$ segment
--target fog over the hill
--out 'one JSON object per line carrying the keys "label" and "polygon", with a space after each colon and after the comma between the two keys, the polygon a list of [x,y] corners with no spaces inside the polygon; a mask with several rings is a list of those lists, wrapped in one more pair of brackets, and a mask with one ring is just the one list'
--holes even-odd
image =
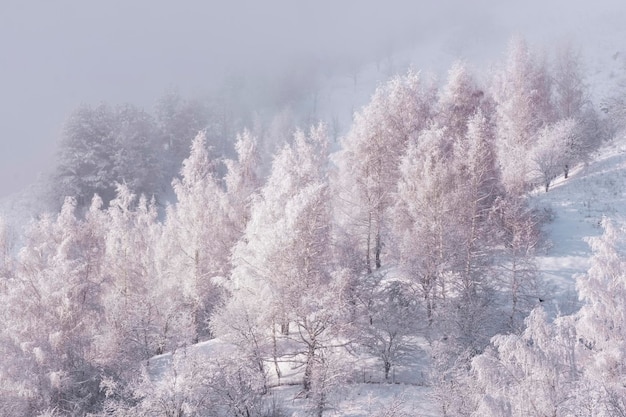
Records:
{"label": "fog over the hill", "polygon": [[67,115],[81,103],[131,102],[149,109],[167,88],[176,88],[184,95],[199,95],[215,87],[227,76],[233,74],[258,74],[279,80],[289,69],[315,64],[336,72],[348,63],[365,63],[390,52],[429,43],[432,39],[451,38],[451,53],[463,53],[464,47],[499,55],[510,34],[518,32],[535,41],[548,36],[582,38],[593,26],[600,35],[608,28],[598,22],[609,21],[614,27],[624,16],[626,5],[620,0],[604,0],[600,2],[538,2],[525,3],[484,0],[468,2],[459,0],[439,2],[396,0],[382,2],[353,0],[308,2],[288,0],[246,1],[189,0],[178,2],[151,0],[84,2],[61,0],[52,2],[7,0],[0,3],[0,144],[0,198],[33,183],[39,173],[51,165],[60,130]]}

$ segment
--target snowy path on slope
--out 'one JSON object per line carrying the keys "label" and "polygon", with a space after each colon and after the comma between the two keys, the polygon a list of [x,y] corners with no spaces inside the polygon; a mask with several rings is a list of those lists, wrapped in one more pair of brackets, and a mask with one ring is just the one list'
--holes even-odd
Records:
{"label": "snowy path on slope", "polygon": [[550,207],[553,211],[555,219],[544,227],[552,246],[542,255],[537,257],[537,265],[549,287],[547,297],[559,311],[565,314],[571,313],[579,307],[575,290],[575,275],[587,272],[591,251],[584,239],[601,234],[600,220],[604,217],[619,219],[626,217],[626,138],[620,138],[602,149],[589,165],[576,167],[568,179],[558,178],[548,193],[537,191],[532,197],[537,206]]}

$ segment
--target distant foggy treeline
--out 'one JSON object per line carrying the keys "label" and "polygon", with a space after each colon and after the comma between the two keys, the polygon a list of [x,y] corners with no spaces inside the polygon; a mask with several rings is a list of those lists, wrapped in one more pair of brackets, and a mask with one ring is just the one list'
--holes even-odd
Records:
{"label": "distant foggy treeline", "polygon": [[123,104],[100,103],[95,105],[84,104],[71,113],[64,125],[59,143],[56,167],[49,181],[49,197],[54,207],[59,207],[65,196],[75,196],[80,206],[88,205],[93,195],[98,194],[106,204],[115,196],[116,184],[123,183],[137,193],[155,197],[162,204],[171,196],[171,180],[178,175],[182,162],[188,155],[191,142],[199,131],[204,131],[212,160],[220,174],[225,173],[220,161],[235,156],[234,144],[238,133],[246,128],[252,131],[262,143],[261,152],[266,171],[269,166],[272,153],[294,133],[297,124],[310,122],[312,115],[309,109],[302,109],[310,94],[312,73],[308,76],[294,73],[285,78],[283,85],[264,85],[262,80],[233,76],[225,80],[222,87],[201,97],[187,98],[175,91],[165,93],[151,110],[146,110],[129,103]]}
{"label": "distant foggy treeline", "polygon": [[[174,94],[163,97],[153,115],[131,105],[82,106],[73,113],[65,127],[53,192],[64,201],[60,212],[41,216],[24,231],[23,247],[16,251],[8,238],[0,240],[0,414],[13,416],[54,415],[149,416],[279,416],[281,411],[271,390],[284,382],[280,366],[286,362],[297,369],[307,412],[320,417],[332,406],[340,387],[361,381],[355,363],[364,358],[376,360],[381,382],[392,381],[395,367],[411,361],[427,342],[433,372],[414,379],[432,386],[443,415],[567,415],[566,409],[584,410],[586,397],[605,409],[624,411],[623,366],[616,362],[609,379],[597,376],[608,366],[595,359],[623,348],[616,334],[624,323],[608,324],[593,302],[603,296],[599,272],[623,266],[610,246],[614,233],[608,223],[606,237],[593,242],[602,255],[579,288],[586,301],[579,321],[547,322],[539,302],[549,297],[536,271],[535,256],[544,244],[540,226],[550,219],[550,210],[529,205],[526,193],[537,188],[549,193],[552,181],[587,159],[612,133],[615,120],[597,113],[588,96],[579,58],[572,48],[544,57],[516,38],[496,72],[483,85],[464,63],[455,63],[442,83],[411,71],[380,86],[355,117],[337,152],[331,152],[328,127],[319,122],[295,131],[287,112],[256,125],[221,103],[188,100]],[[188,346],[215,338],[228,347],[210,357],[186,356]],[[157,372],[149,367],[151,357],[176,351],[167,368]],[[607,102],[607,115],[620,114],[618,102]],[[619,298],[613,312],[626,308]]]}

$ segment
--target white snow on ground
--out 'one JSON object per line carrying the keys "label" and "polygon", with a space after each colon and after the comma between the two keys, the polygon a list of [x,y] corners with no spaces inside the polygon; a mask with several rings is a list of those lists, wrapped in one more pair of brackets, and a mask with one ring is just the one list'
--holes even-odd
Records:
{"label": "white snow on ground", "polygon": [[[337,393],[335,403],[325,411],[324,415],[328,417],[359,417],[370,416],[390,408],[394,403],[409,415],[424,417],[436,417],[440,415],[435,404],[430,397],[430,388],[426,387],[398,384],[359,384],[342,389],[341,393]],[[293,386],[282,386],[274,390],[275,397],[289,399],[280,406],[286,415],[297,417],[306,416],[304,400],[295,398],[300,388]]]}
{"label": "white snow on ground", "polygon": [[[417,342],[423,348],[416,353],[412,361],[393,369],[390,383],[384,382],[380,363],[373,358],[364,356],[356,359],[346,353],[345,358],[346,377],[353,383],[343,384],[329,394],[329,405],[324,414],[326,416],[359,417],[370,416],[377,412],[395,406],[400,408],[410,415],[425,417],[436,417],[440,415],[437,404],[431,396],[431,389],[427,384],[427,378],[429,358],[428,345],[424,339]],[[308,401],[301,396],[302,386],[303,367],[297,365],[292,358],[279,358],[282,376],[280,383],[272,371],[274,366],[268,366],[270,370],[269,381],[273,386],[271,394],[275,403],[285,415],[296,417],[307,416]],[[191,357],[210,358],[228,357],[236,348],[217,339],[213,339],[179,350],[176,354]],[[163,378],[174,360],[171,352],[151,358],[148,363],[149,375],[156,380]]]}

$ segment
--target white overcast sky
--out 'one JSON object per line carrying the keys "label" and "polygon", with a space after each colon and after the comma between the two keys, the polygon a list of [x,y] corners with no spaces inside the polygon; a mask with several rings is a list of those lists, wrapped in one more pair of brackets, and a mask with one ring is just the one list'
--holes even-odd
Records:
{"label": "white overcast sky", "polygon": [[444,1],[424,0],[219,0],[0,0],[0,198],[35,181],[37,175],[50,165],[64,119],[78,104],[105,101],[112,104],[131,102],[149,109],[165,90],[176,86],[184,95],[210,88],[232,68],[242,71],[272,71],[308,57],[340,56],[354,50],[367,51],[393,39],[398,44],[411,37],[420,42],[431,36],[444,36],[464,26],[493,31],[494,37],[508,37],[511,33],[549,26],[562,28],[564,34],[573,33],[593,8],[595,15],[624,16],[626,1],[537,1],[521,6],[519,1],[473,0]]}

